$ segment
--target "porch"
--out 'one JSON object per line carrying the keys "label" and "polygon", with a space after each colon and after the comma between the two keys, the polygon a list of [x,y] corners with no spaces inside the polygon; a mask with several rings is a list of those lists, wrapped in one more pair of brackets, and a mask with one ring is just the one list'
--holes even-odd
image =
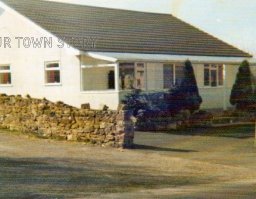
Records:
{"label": "porch", "polygon": [[116,109],[121,101],[128,93],[135,89],[139,89],[146,93],[162,91],[167,91],[176,85],[180,84],[183,77],[183,69],[185,60],[189,58],[192,62],[200,94],[203,99],[202,109],[214,109],[220,108],[225,110],[230,106],[229,101],[229,97],[231,89],[235,80],[238,65],[242,59],[209,57],[179,56],[166,56],[154,55],[149,56],[133,54],[129,55],[125,54],[114,54],[111,56],[105,53],[88,53],[81,57],[81,90],[83,94],[88,96],[88,103],[95,105],[96,101],[101,106],[106,105],[110,107],[110,109]]}
{"label": "porch", "polygon": [[183,76],[183,63],[154,63],[148,62],[124,61],[113,63],[107,62],[103,63],[99,63],[95,62],[90,64],[88,58],[84,57],[83,56],[81,64],[81,91],[84,95],[88,95],[88,99],[91,101],[96,100],[101,96],[101,101],[100,106],[107,105],[112,109],[116,109],[119,103],[124,99],[127,94],[131,92],[135,89],[139,89],[146,93],[153,92],[163,91],[167,91],[171,88],[180,83]]}

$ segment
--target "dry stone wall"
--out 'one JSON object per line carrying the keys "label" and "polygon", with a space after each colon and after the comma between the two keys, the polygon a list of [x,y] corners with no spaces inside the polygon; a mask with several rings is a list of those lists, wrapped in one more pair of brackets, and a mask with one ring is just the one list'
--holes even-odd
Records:
{"label": "dry stone wall", "polygon": [[54,103],[44,99],[33,99],[28,96],[24,98],[20,96],[8,96],[4,94],[0,94],[0,128],[33,133],[41,137],[62,139],[72,141],[80,141],[105,146],[130,148],[133,144],[134,132],[134,126],[130,116],[129,111],[124,110],[124,106],[119,107],[118,111],[110,111],[106,109],[99,111],[90,109],[89,105],[83,105],[81,109],[75,108],[60,102]]}

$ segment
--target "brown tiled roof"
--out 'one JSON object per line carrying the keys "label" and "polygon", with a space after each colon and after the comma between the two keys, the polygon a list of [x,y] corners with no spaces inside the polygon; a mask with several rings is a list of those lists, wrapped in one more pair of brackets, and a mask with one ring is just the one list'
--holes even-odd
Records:
{"label": "brown tiled roof", "polygon": [[[165,14],[159,14],[140,12],[121,10],[86,6],[69,4],[65,3],[49,2],[38,0],[0,0],[2,1],[43,28],[60,38],[64,38],[65,41],[81,51],[119,52],[130,53],[140,53],[182,55],[217,56],[240,57],[251,57],[248,53],[242,51],[204,32],[184,22],[171,15]],[[76,38],[92,38],[96,40],[94,49],[91,45],[84,45],[83,42],[72,42],[71,37]]]}

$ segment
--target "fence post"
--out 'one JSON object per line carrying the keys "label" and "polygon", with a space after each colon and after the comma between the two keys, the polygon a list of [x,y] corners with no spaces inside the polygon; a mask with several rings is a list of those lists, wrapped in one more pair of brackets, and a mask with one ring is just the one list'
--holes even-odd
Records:
{"label": "fence post", "polygon": [[133,148],[134,132],[134,123],[132,120],[132,113],[130,110],[126,110],[125,105],[121,104],[118,109],[117,124],[117,130],[116,134],[118,135],[119,145],[119,147],[126,148]]}

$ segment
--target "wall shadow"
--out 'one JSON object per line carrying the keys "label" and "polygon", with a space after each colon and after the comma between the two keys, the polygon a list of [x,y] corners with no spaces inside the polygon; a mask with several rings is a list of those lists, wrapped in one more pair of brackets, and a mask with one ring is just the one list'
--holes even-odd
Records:
{"label": "wall shadow", "polygon": [[189,150],[177,149],[162,147],[152,146],[137,144],[134,144],[134,149],[143,150],[157,151],[166,152],[179,152],[184,153],[199,152],[194,150]]}

